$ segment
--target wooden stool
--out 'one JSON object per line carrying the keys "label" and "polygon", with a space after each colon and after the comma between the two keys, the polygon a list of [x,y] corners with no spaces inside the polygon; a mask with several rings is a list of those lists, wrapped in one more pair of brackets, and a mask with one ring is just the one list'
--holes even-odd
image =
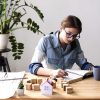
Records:
{"label": "wooden stool", "polygon": [[8,61],[6,57],[2,56],[2,53],[10,52],[12,50],[8,48],[5,49],[1,50],[0,51],[0,64],[1,70],[3,67],[3,71],[5,72],[9,71],[7,72],[11,72]]}

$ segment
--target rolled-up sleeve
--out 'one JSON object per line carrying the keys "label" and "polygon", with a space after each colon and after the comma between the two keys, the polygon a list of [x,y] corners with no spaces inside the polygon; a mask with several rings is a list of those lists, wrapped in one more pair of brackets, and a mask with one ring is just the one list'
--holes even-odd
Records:
{"label": "rolled-up sleeve", "polygon": [[37,74],[37,70],[41,67],[43,67],[41,63],[31,63],[29,66],[29,70],[31,74],[35,74],[36,75]]}
{"label": "rolled-up sleeve", "polygon": [[83,64],[81,68],[83,70],[92,70],[94,65],[91,63],[87,62]]}

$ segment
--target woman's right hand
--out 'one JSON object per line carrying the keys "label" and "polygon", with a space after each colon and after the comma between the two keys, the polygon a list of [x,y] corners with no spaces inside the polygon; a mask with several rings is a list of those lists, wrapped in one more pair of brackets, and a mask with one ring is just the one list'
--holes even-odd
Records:
{"label": "woman's right hand", "polygon": [[62,77],[67,75],[69,74],[64,71],[65,70],[60,69],[56,69],[58,70],[52,70],[51,75],[51,76]]}

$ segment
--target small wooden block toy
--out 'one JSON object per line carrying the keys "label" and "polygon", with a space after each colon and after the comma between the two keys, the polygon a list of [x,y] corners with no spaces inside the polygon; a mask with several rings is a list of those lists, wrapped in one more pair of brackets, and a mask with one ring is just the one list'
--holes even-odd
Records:
{"label": "small wooden block toy", "polygon": [[31,83],[33,84],[37,84],[37,79],[31,79]]}
{"label": "small wooden block toy", "polygon": [[28,80],[27,83],[31,83],[31,80]]}
{"label": "small wooden block toy", "polygon": [[73,93],[73,88],[71,87],[66,87],[66,90],[67,94]]}
{"label": "small wooden block toy", "polygon": [[70,84],[63,84],[63,90],[66,91],[66,87],[70,86],[68,85]]}
{"label": "small wooden block toy", "polygon": [[50,76],[51,81],[52,80],[55,80],[57,83],[57,80],[56,76]]}
{"label": "small wooden block toy", "polygon": [[32,83],[26,83],[26,90],[32,90]]}
{"label": "small wooden block toy", "polygon": [[52,84],[53,88],[56,88],[56,81],[54,80],[53,79]]}
{"label": "small wooden block toy", "polygon": [[62,81],[61,84],[61,88],[63,88],[63,84],[67,84],[67,82],[66,81]]}
{"label": "small wooden block toy", "polygon": [[40,78],[37,79],[37,84],[41,84],[42,83],[42,79]]}
{"label": "small wooden block toy", "polygon": [[32,84],[32,90],[37,91],[41,90],[40,89],[40,84]]}

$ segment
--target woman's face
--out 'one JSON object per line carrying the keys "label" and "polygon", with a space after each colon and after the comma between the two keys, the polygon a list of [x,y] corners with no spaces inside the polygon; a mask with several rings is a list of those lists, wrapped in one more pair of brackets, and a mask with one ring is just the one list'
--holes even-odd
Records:
{"label": "woman's face", "polygon": [[66,28],[61,30],[60,34],[59,38],[60,36],[60,42],[63,43],[69,44],[75,39],[79,37],[78,35],[79,35],[77,28]]}

